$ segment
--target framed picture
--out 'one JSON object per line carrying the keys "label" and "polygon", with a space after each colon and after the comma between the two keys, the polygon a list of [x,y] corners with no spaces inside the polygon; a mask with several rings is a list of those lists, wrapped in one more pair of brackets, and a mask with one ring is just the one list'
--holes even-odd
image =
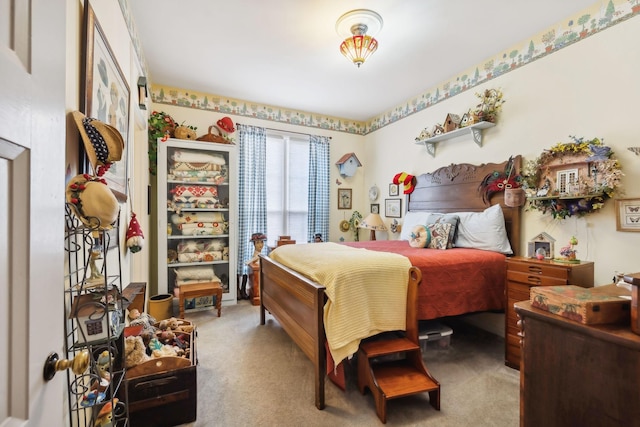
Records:
{"label": "framed picture", "polygon": [[616,199],[616,210],[617,214],[616,221],[616,227],[617,231],[625,231],[640,232],[640,198],[633,199]]}
{"label": "framed picture", "polygon": [[[119,201],[124,202],[127,198],[127,164],[130,98],[130,90],[124,75],[113,53],[90,4],[87,1],[85,16],[86,33],[85,37],[84,92],[84,112],[87,117],[95,118],[116,128],[122,135],[125,145],[121,160],[112,164],[108,171],[103,176]],[[83,170],[88,171],[88,161],[85,160]]]}
{"label": "framed picture", "polygon": [[338,189],[338,209],[352,209],[352,189]]}
{"label": "framed picture", "polygon": [[370,207],[370,212],[375,214],[379,214],[380,213],[379,208],[380,208],[379,204],[371,204]]}
{"label": "framed picture", "polygon": [[401,218],[401,205],[402,199],[385,199],[385,216],[391,218]]}
{"label": "framed picture", "polygon": [[389,196],[398,196],[399,192],[399,188],[397,184],[389,184]]}

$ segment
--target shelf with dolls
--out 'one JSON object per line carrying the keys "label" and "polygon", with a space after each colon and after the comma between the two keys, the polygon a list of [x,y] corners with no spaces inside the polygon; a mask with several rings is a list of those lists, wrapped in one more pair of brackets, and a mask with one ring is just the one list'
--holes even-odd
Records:
{"label": "shelf with dolls", "polygon": [[[159,206],[157,223],[158,237],[158,292],[172,294],[178,298],[181,286],[217,282],[223,288],[222,303],[235,303],[236,299],[237,207],[237,158],[235,145],[219,143],[168,138],[164,141],[158,139],[157,197]],[[216,295],[185,300],[186,310],[213,307],[217,305]]]}

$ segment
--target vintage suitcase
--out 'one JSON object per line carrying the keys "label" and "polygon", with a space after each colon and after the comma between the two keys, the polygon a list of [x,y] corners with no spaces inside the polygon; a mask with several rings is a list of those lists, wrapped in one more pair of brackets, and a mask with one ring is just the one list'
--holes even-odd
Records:
{"label": "vintage suitcase", "polygon": [[621,323],[630,322],[630,291],[612,284],[590,288],[585,288],[573,285],[563,286],[538,286],[530,288],[530,300],[533,307],[539,308],[584,324]]}
{"label": "vintage suitcase", "polygon": [[169,427],[194,422],[197,415],[197,366],[196,343],[197,329],[191,333],[190,358],[170,357],[157,358],[134,367],[128,370],[125,379],[126,390],[128,394],[129,410],[129,425],[133,427]]}

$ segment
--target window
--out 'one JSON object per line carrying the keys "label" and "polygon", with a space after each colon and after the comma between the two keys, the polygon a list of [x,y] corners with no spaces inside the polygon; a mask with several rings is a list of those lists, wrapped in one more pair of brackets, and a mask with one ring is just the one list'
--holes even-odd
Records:
{"label": "window", "polygon": [[573,193],[573,187],[578,181],[578,169],[568,169],[568,170],[557,171],[557,189],[560,194],[563,195],[570,193]]}
{"label": "window", "polygon": [[280,235],[287,235],[301,244],[308,241],[308,193],[309,171],[309,136],[267,131],[266,152],[267,224],[267,235],[270,241],[276,241]]}

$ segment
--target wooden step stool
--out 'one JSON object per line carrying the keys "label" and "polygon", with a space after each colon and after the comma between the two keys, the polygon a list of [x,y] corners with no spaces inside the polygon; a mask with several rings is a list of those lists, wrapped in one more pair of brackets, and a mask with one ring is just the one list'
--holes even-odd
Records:
{"label": "wooden step stool", "polygon": [[221,303],[223,290],[220,282],[201,282],[203,283],[184,284],[175,289],[178,289],[179,307],[179,317],[184,319],[184,303],[185,299],[209,296],[216,296],[216,306],[218,318],[221,314]]}
{"label": "wooden step stool", "polygon": [[[418,335],[417,304],[417,290],[421,280],[421,271],[415,267],[411,267],[407,293],[406,326],[405,337],[375,340],[361,343],[359,348],[357,361],[358,383],[359,390],[363,395],[368,387],[374,396],[377,415],[383,423],[386,423],[386,406],[387,400],[398,398],[420,393],[428,392],[430,403],[436,410],[440,410],[440,384],[428,371],[423,361]],[[385,357],[392,360],[385,361]]]}

